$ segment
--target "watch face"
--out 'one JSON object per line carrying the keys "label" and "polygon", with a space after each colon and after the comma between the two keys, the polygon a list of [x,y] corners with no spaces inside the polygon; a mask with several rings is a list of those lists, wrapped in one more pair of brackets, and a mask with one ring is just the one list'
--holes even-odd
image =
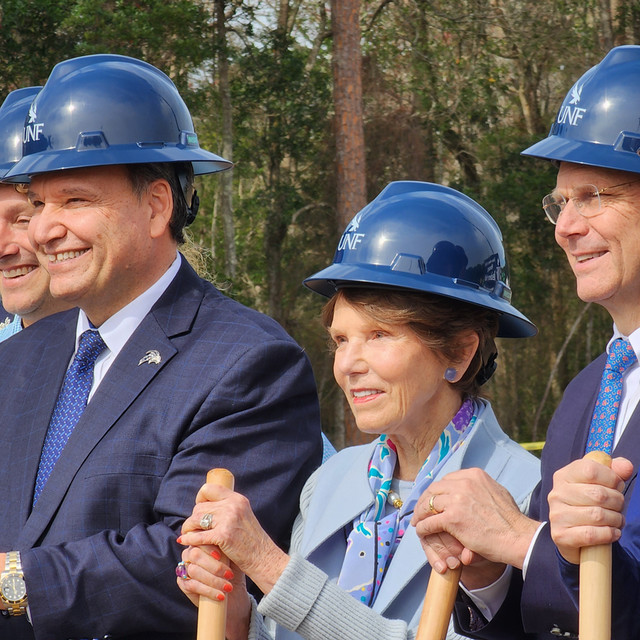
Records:
{"label": "watch face", "polygon": [[26,594],[26,587],[24,579],[20,575],[12,574],[3,578],[0,584],[0,589],[4,598],[10,602],[18,602],[24,598]]}

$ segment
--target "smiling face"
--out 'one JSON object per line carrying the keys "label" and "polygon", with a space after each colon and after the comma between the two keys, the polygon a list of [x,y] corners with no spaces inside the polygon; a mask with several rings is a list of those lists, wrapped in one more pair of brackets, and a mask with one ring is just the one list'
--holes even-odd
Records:
{"label": "smiling face", "polygon": [[391,325],[382,323],[342,299],[337,299],[329,332],[335,346],[334,373],[337,382],[346,396],[360,431],[372,434],[389,434],[397,446],[409,446],[430,451],[436,439],[461,405],[461,396],[444,378],[444,372],[449,365],[438,358],[407,325]]}
{"label": "smiling face", "polygon": [[33,214],[33,208],[24,193],[18,192],[13,185],[0,184],[0,295],[4,308],[9,312],[19,315],[26,326],[52,313],[68,307],[65,303],[53,299],[49,292],[49,276],[46,270],[40,265],[29,240],[27,231],[30,220]]}
{"label": "smiling face", "polygon": [[29,227],[29,238],[37,250],[38,259],[50,273],[50,288],[53,295],[82,308],[96,327],[124,307],[158,280],[175,258],[176,246],[168,228],[172,207],[170,187],[163,179],[153,183],[139,197],[133,190],[126,168],[119,166],[107,166],[48,173],[34,176],[30,185],[29,198],[36,208]]}
{"label": "smiling face", "polygon": [[[619,329],[627,335],[640,326],[640,199],[640,181],[608,190],[600,196],[602,212],[593,217],[587,218],[579,214],[572,200],[568,202],[558,220],[555,230],[556,241],[563,248],[576,278],[578,296],[585,302],[596,302],[608,310]],[[598,189],[639,179],[640,175],[636,174],[567,163],[562,163],[558,172],[556,190],[568,197],[580,185],[593,183]]]}

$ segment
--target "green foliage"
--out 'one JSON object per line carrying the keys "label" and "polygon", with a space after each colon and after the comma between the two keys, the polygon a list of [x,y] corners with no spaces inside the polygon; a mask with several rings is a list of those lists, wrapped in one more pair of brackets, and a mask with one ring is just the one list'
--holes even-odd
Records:
{"label": "green foliage", "polygon": [[208,57],[211,45],[208,35],[209,16],[202,4],[188,0],[149,0],[142,2],[127,0],[111,0],[103,3],[92,0],[77,0],[61,25],[68,38],[77,43],[74,55],[87,55],[97,53],[115,53],[140,58],[157,66],[170,75],[181,91],[188,90],[191,73],[197,75],[197,67]]}
{"label": "green foliage", "polygon": [[[539,336],[531,340],[501,340],[498,372],[487,387],[504,427],[520,439],[542,439],[551,413],[568,381],[603,348],[611,328],[609,316],[596,306],[591,307],[568,345],[564,340],[585,306],[576,298],[574,278],[542,212],[539,201],[556,183],[552,165],[520,156],[522,150],[545,135],[562,98],[576,78],[604,55],[599,4],[594,0],[406,0],[402,2],[362,1],[363,80],[368,192],[371,199],[391,180],[412,179],[442,182],[466,192],[485,206],[502,227],[510,263],[514,304],[538,325]],[[226,247],[217,202],[219,178],[198,178],[202,209],[191,231],[216,279],[233,296],[276,317],[307,350],[316,371],[326,431],[332,432],[331,398],[336,394],[324,332],[318,319],[323,300],[300,286],[303,278],[329,264],[341,231],[336,224],[331,90],[330,39],[326,39],[328,3],[310,1],[225,0],[225,23],[218,26],[214,3],[195,0],[2,0],[0,7],[0,54],[3,60],[2,92],[44,82],[55,62],[77,55],[108,52],[140,57],[163,69],[177,84],[191,109],[202,147],[221,153],[223,100],[220,94],[219,55],[224,50],[229,64],[233,128],[233,208],[239,272],[233,280],[225,270]],[[638,2],[620,2],[613,31],[617,44],[639,41],[640,25]],[[228,36],[224,47],[215,37],[221,25]],[[286,28],[277,22],[283,10],[289,10]],[[548,399],[540,406],[548,386]]]}
{"label": "green foliage", "polygon": [[2,0],[0,7],[0,58],[2,62],[2,73],[0,77],[0,86],[3,95],[20,87],[44,84],[53,66],[59,61],[72,55],[74,45],[65,38],[60,26],[63,19],[75,4],[72,0]]}

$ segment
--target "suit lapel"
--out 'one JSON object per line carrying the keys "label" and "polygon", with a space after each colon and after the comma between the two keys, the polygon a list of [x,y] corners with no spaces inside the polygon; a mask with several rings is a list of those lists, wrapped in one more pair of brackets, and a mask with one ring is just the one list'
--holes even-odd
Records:
{"label": "suit lapel", "polygon": [[32,343],[21,344],[23,338],[27,340],[27,330],[24,336],[17,336],[15,344],[19,346],[23,358],[26,350],[29,355],[22,370],[25,374],[23,378],[16,380],[18,411],[14,414],[20,416],[8,456],[8,460],[24,460],[23,470],[21,474],[8,474],[7,494],[21,497],[13,503],[19,511],[18,522],[21,526],[27,519],[31,510],[31,505],[35,481],[43,443],[54,406],[65,375],[66,368],[74,348],[76,311],[71,311],[47,320],[34,331],[28,332]]}
{"label": "suit lapel", "polygon": [[638,469],[640,465],[640,403],[634,411],[613,453],[614,457],[619,456],[623,456],[631,461],[634,467],[634,472],[630,479],[626,482],[624,491],[625,495],[625,503],[627,503],[632,493],[629,489],[634,485],[638,474]]}
{"label": "suit lapel", "polygon": [[[314,505],[305,524],[305,533],[302,544],[301,552],[307,557],[311,554],[330,537],[348,525],[361,513],[373,504],[373,495],[367,479],[367,470],[372,449],[369,445],[359,448],[358,455],[345,471],[340,468],[340,475],[335,474],[335,482],[314,494]],[[325,472],[334,478],[330,464]]]}
{"label": "suit lapel", "polygon": [[583,380],[583,387],[582,392],[573,396],[572,414],[577,415],[581,415],[581,418],[574,423],[579,427],[587,424],[587,428],[577,428],[575,432],[571,451],[568,460],[572,460],[580,458],[584,456],[592,417],[600,387],[600,383],[607,356],[605,352],[593,362],[590,369],[590,379]]}
{"label": "suit lapel", "polygon": [[[143,320],[119,354],[95,392],[77,424],[58,460],[20,536],[20,545],[26,547],[35,545],[54,516],[76,474],[90,453],[128,408],[175,355],[177,351],[170,338],[189,329],[202,298],[202,289],[199,279],[183,259],[183,264],[177,276],[151,311]],[[177,296],[181,296],[180,314],[172,313]],[[56,400],[58,390],[49,399],[50,404],[49,417]],[[37,456],[38,460],[44,437],[43,433],[38,445]],[[31,483],[37,471],[36,461]]]}

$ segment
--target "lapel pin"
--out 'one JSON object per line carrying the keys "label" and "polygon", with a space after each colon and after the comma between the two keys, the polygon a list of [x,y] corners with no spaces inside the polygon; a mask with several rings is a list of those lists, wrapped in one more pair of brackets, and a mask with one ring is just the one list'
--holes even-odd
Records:
{"label": "lapel pin", "polygon": [[139,360],[138,367],[144,363],[155,364],[157,365],[161,363],[161,357],[160,353],[156,350],[150,350],[146,352],[144,357]]}

